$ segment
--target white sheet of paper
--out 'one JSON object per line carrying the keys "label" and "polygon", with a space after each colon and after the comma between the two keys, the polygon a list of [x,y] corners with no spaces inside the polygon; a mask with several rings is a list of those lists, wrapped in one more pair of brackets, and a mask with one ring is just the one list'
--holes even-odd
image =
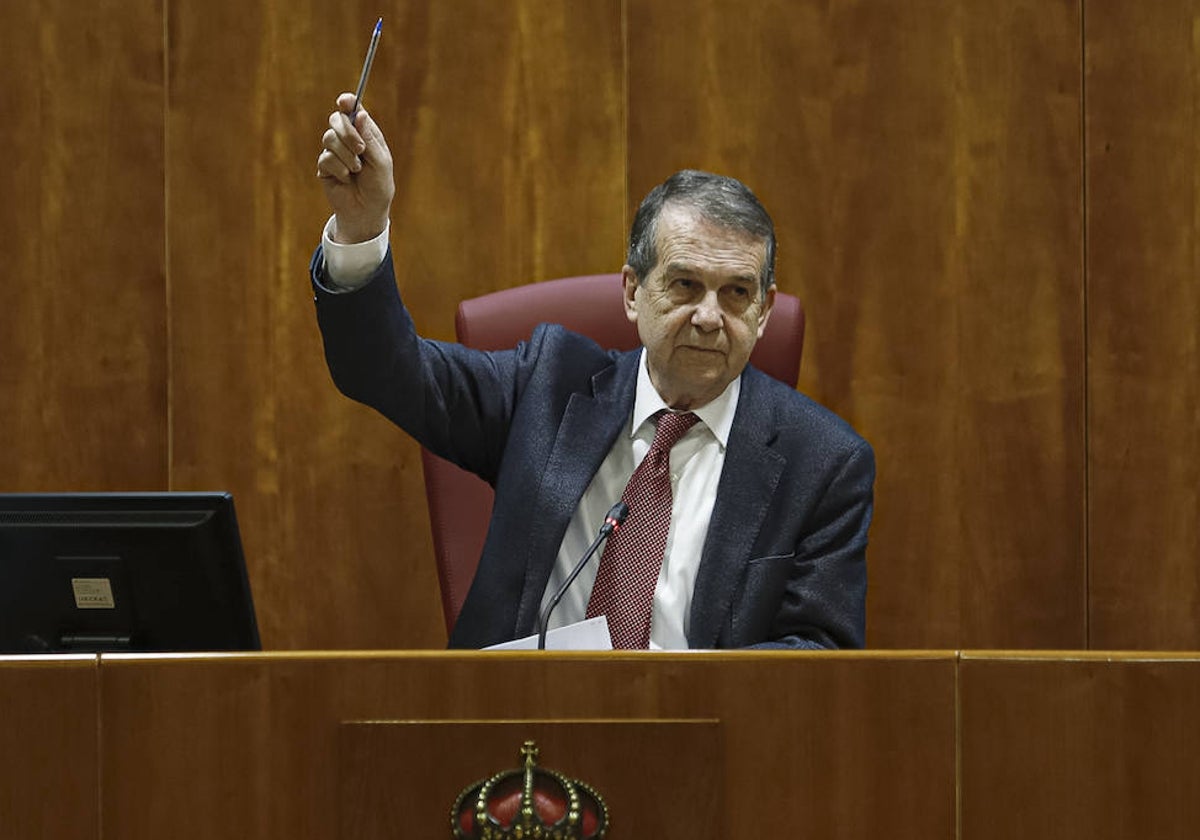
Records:
{"label": "white sheet of paper", "polygon": [[[612,650],[611,640],[605,616],[601,615],[594,618],[548,631],[546,638],[546,650]],[[536,650],[538,638],[536,634],[528,637],[490,646],[485,650]]]}

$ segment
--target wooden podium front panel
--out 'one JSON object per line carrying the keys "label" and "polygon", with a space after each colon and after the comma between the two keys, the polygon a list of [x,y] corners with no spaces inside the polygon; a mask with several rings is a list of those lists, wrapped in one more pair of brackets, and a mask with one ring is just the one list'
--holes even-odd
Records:
{"label": "wooden podium front panel", "polygon": [[[642,653],[431,653],[238,655],[213,658],[106,656],[101,667],[104,836],[132,840],[206,840],[221,836],[265,840],[337,837],[341,790],[338,733],[343,723],[363,720],[719,721],[723,770],[719,782],[734,836],[951,840],[955,835],[955,655],[951,653]],[[706,771],[679,763],[681,775]],[[588,766],[571,769],[588,779]]]}
{"label": "wooden podium front panel", "polygon": [[341,840],[384,840],[449,837],[452,806],[463,789],[501,773],[522,768],[521,746],[529,739],[539,749],[538,766],[589,786],[607,805],[612,837],[654,838],[658,840],[725,840],[738,834],[730,832],[723,808],[724,773],[719,723],[712,721],[478,721],[343,723],[339,733]]}
{"label": "wooden podium front panel", "polygon": [[961,665],[962,837],[966,840],[1009,840],[1020,837],[1053,840],[1125,840],[1139,838],[1193,840],[1200,827],[1200,656],[1153,659],[1154,654],[1064,654],[1037,656],[963,654]]}
{"label": "wooden podium front panel", "polygon": [[51,840],[94,840],[99,837],[98,797],[97,712],[97,660],[95,656],[0,657],[0,837],[5,839],[44,838]]}

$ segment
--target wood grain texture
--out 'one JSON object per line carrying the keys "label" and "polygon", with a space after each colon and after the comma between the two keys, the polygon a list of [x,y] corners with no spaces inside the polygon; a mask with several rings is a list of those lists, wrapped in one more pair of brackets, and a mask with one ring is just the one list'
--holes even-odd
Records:
{"label": "wood grain texture", "polygon": [[[523,768],[522,744],[532,739],[538,748],[537,764],[541,769],[581,782],[596,792],[608,811],[609,837],[622,834],[667,840],[722,840],[731,836],[730,826],[740,823],[724,810],[724,771],[720,725],[717,721],[625,720],[520,721],[354,721],[338,727],[339,837],[363,840],[393,840],[397,837],[444,837],[448,816],[459,792],[478,781]],[[465,808],[469,820],[475,799],[469,798]]]}
{"label": "wood grain texture", "polygon": [[[725,763],[720,785],[738,837],[791,837],[802,827],[806,836],[829,838],[911,838],[949,840],[954,837],[954,655],[626,655],[446,654],[433,652],[350,657],[289,656],[200,659],[106,658],[102,668],[103,730],[114,734],[102,748],[104,835],[130,840],[155,837],[334,838],[338,814],[339,722],[360,720],[719,720]],[[444,780],[446,809],[473,778]],[[643,763],[630,755],[626,772],[637,775]],[[156,796],[143,795],[151,779]]]}
{"label": "wood grain texture", "polygon": [[308,261],[328,212],[315,172],[315,159],[335,95],[355,84],[375,14],[384,13],[384,31],[364,103],[384,128],[396,157],[398,190],[391,234],[402,288],[421,330],[434,337],[450,337],[455,306],[460,298],[543,277],[619,267],[624,190],[620,6],[615,2],[564,5],[543,0],[499,4],[404,2],[348,7],[173,4],[170,9],[170,173],[172,421],[172,488],[222,487],[237,498],[265,646],[276,648],[414,648],[444,645],[418,451],[415,444],[381,418],[336,394],[324,366],[306,277]]}
{"label": "wood grain texture", "polygon": [[31,4],[7,3],[0,7],[0,136],[8,161],[0,219],[5,241],[6,295],[0,318],[0,417],[7,443],[0,450],[0,491],[161,489],[166,475],[166,343],[164,285],[162,12],[156,0],[105,1],[83,4],[62,1]]}
{"label": "wood grain texture", "polygon": [[1200,784],[1200,730],[1196,725],[1196,710],[1200,705],[1200,659],[1190,657],[1171,660],[1148,658],[1020,659],[964,655],[960,667],[962,782],[962,838],[973,840],[998,840],[1016,837],[1062,840],[1124,840],[1131,837],[1192,838],[1200,818],[1200,803],[1194,794]]}
{"label": "wood grain texture", "polygon": [[870,552],[869,646],[1081,646],[1085,644],[1083,366],[1079,10],[1076,0],[1008,3],[899,2],[698,4],[681,2],[630,3],[630,180],[636,194],[682,165],[713,169],[740,177],[756,189],[778,223],[780,286],[802,298],[810,317],[800,387],[851,421],[876,446],[879,474]]}
{"label": "wood grain texture", "polygon": [[0,320],[0,490],[230,489],[237,499],[266,645],[277,648],[428,647],[444,643],[417,447],[382,419],[336,395],[325,372],[304,274],[327,210],[313,168],[332,98],[356,82],[371,23],[384,14],[384,38],[365,101],[392,139],[399,171],[392,233],[404,292],[424,333],[448,339],[458,299],[531,280],[617,269],[632,208],[649,187],[682,165],[724,170],[756,187],[780,227],[780,286],[802,297],[810,317],[800,387],[853,422],[876,447],[880,467],[870,561],[869,643],[873,646],[1200,648],[1200,355],[1197,351],[1195,72],[1198,37],[1196,0],[1150,3],[807,0],[604,0],[589,3],[402,0],[325,8],[311,2],[50,1],[0,4],[0,133],[10,154],[0,221],[7,233],[8,296]]}
{"label": "wood grain texture", "polygon": [[0,835],[6,838],[52,838],[56,840],[100,840],[97,716],[98,700],[97,658],[89,656],[35,657],[0,657]]}
{"label": "wood grain texture", "polygon": [[1200,4],[1185,0],[1144,5],[1089,3],[1086,19],[1087,90],[1087,218],[1090,526],[1090,645],[1098,648],[1200,649],[1200,387],[1198,219],[1200,215],[1200,128],[1195,107],[1200,83]]}

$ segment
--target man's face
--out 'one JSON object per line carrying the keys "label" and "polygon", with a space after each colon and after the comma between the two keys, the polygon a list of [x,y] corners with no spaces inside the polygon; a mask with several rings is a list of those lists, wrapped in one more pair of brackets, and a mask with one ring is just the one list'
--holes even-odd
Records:
{"label": "man's face", "polygon": [[717,397],[744,369],[753,348],[765,328],[775,297],[774,285],[762,296],[759,279],[766,259],[766,240],[709,222],[688,207],[666,205],[657,220],[656,239],[658,262],[641,285],[628,265],[623,270],[626,315],[636,325],[646,351],[650,379],[665,402],[675,409],[699,408]]}

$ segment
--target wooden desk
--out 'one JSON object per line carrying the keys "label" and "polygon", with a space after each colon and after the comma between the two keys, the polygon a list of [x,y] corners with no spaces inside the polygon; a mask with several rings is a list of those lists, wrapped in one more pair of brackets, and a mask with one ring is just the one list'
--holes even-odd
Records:
{"label": "wooden desk", "polygon": [[98,659],[94,656],[0,657],[0,836],[8,840],[31,838],[58,840],[92,840],[99,836],[98,785],[97,675]]}
{"label": "wooden desk", "polygon": [[[229,837],[296,840],[339,836],[339,725],[354,720],[447,721],[718,721],[723,768],[690,766],[683,755],[665,779],[637,752],[626,757],[627,780],[644,788],[687,786],[691,775],[715,773],[725,798],[719,838],[815,837],[953,838],[955,813],[955,654],[660,654],[402,653],[347,655],[285,655],[205,659],[105,657],[102,673],[105,837],[135,840]],[[424,785],[437,793],[436,824],[411,826],[406,837],[447,837],[449,809],[461,788],[493,772],[514,767],[519,741],[478,757],[475,770]],[[614,823],[625,828],[613,838],[641,838],[638,816],[610,800]],[[587,754],[547,754],[544,762],[588,778]],[[413,774],[434,772],[438,763],[414,755]],[[389,781],[400,791],[410,782],[402,776]]]}
{"label": "wooden desk", "polygon": [[448,837],[448,810],[460,789],[486,775],[516,766],[518,743],[527,733],[546,740],[542,763],[592,783],[610,800],[614,840],[643,837],[640,828],[668,838],[672,810],[691,797],[724,839],[775,837],[998,840],[1011,838],[1192,840],[1200,823],[1200,655],[984,652],[581,654],[400,652],[0,659],[0,837],[95,840],[314,838]]}
{"label": "wooden desk", "polygon": [[1056,653],[963,653],[960,666],[962,737],[962,837],[974,840],[1010,840],[1017,837],[1062,840],[1194,839],[1200,830],[1200,655],[1060,652]]}

